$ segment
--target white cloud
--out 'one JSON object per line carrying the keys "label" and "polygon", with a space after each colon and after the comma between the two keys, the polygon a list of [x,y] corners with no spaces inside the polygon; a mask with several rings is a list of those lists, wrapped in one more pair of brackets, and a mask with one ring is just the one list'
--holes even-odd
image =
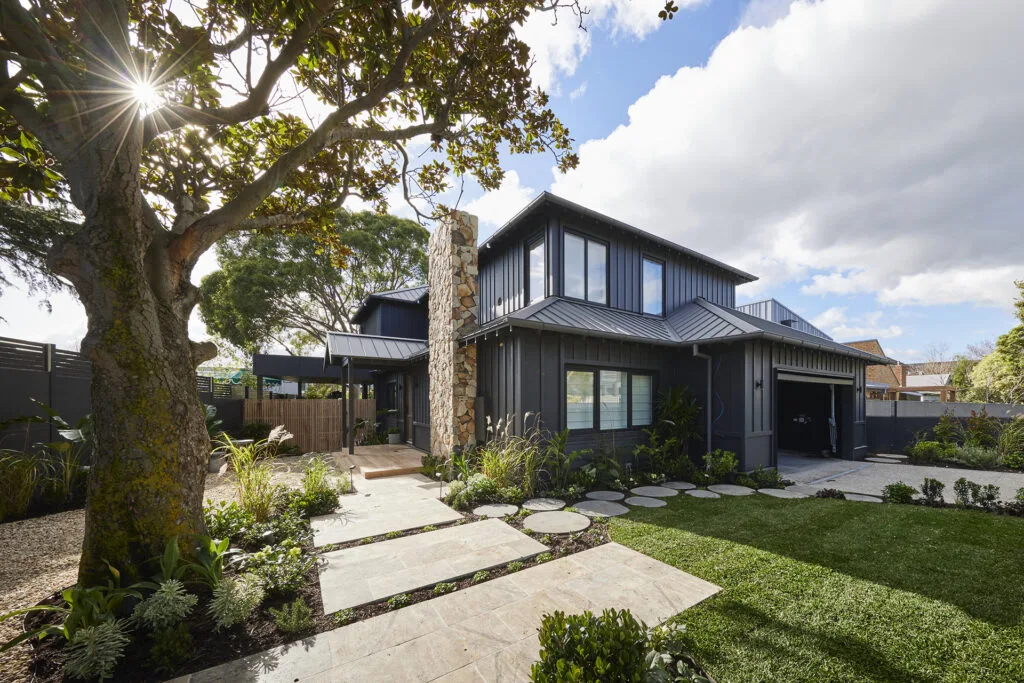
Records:
{"label": "white cloud", "polygon": [[629,108],[629,121],[604,138],[582,144],[580,168],[554,180],[552,191],[762,275],[760,288],[817,274],[805,291],[824,295],[874,291],[882,303],[1011,305],[1010,280],[1024,271],[1024,241],[1019,236],[1024,204],[1024,70],[1019,68],[1019,32],[1024,23],[1024,2],[966,3],[956,0],[794,2],[787,15],[765,28],[739,27],[718,45],[705,67],[683,68],[664,78]]}
{"label": "white cloud", "polygon": [[793,0],[751,0],[745,8],[739,23],[741,27],[769,27],[788,14]]}
{"label": "white cloud", "polygon": [[513,171],[507,171],[498,190],[488,192],[459,208],[478,217],[483,227],[480,236],[481,240],[510,219],[530,201],[538,193],[534,188],[522,185],[517,172]]}
{"label": "white cloud", "polygon": [[886,313],[879,311],[875,311],[852,317],[848,314],[846,307],[830,307],[812,320],[812,324],[826,332],[835,339],[842,341],[851,341],[865,339],[881,339],[898,337],[902,335],[902,330],[898,325],[892,324],[886,325]]}
{"label": "white cloud", "polygon": [[587,83],[585,80],[583,83],[574,89],[570,92],[569,97],[570,101],[574,101],[586,94],[587,88]]}

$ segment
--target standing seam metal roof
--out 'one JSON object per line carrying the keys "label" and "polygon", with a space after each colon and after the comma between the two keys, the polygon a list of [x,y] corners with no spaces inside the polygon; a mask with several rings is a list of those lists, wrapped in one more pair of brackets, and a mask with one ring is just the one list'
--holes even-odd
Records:
{"label": "standing seam metal roof", "polygon": [[421,340],[365,335],[330,332],[327,335],[327,364],[334,364],[347,357],[356,360],[369,360],[393,362],[406,361],[428,350],[427,340]]}

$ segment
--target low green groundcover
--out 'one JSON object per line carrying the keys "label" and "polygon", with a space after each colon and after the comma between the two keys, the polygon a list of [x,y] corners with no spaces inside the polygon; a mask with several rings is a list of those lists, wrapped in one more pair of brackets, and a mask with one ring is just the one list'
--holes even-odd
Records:
{"label": "low green groundcover", "polygon": [[760,496],[707,501],[678,495],[665,508],[636,510],[611,522],[612,539],[723,587],[721,593],[675,618],[685,626],[692,655],[717,681],[1024,681],[1024,520],[981,512],[815,499],[781,500]]}

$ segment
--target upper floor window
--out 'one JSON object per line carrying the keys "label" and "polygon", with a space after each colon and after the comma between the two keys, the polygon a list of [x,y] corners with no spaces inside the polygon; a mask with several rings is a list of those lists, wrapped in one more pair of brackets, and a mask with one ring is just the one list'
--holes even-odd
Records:
{"label": "upper floor window", "polygon": [[528,244],[528,288],[527,293],[529,304],[543,299],[546,295],[546,271],[545,244],[543,236],[534,242]]}
{"label": "upper floor window", "polygon": [[643,313],[657,315],[664,315],[664,265],[660,262],[645,257],[643,261],[642,274],[642,285]]}
{"label": "upper floor window", "polygon": [[607,304],[607,246],[600,242],[567,232],[564,237],[563,278],[565,296],[603,304]]}

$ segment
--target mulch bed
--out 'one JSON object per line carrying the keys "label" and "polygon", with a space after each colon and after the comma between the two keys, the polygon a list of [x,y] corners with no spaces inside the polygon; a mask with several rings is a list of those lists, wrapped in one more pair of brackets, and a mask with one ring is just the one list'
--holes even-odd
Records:
{"label": "mulch bed", "polygon": [[[244,623],[218,632],[207,612],[208,598],[202,598],[187,621],[193,640],[192,656],[172,672],[157,674],[148,658],[148,648],[130,644],[115,672],[113,681],[156,682],[195,672],[385,613],[391,610],[387,598],[336,614],[344,615],[345,620],[324,614],[318,575],[321,562],[306,574],[306,581],[297,594],[284,598],[269,599]],[[524,531],[548,546],[549,559],[542,553],[522,562],[522,569],[599,546],[610,541],[607,523],[595,520],[587,530],[570,534],[538,534]],[[32,672],[34,681],[50,683],[68,680],[63,674],[64,642],[61,638],[47,638],[41,641],[33,641]],[[300,596],[312,610],[313,626],[306,633],[284,634],[277,629],[269,610],[293,601]],[[36,628],[46,623],[59,623],[59,614],[39,612],[29,614],[25,622],[27,629]],[[437,597],[431,586],[407,594],[408,600],[402,607]],[[390,535],[372,537],[372,543],[426,532],[423,527]],[[317,554],[364,544],[365,539],[342,544],[334,544],[317,549]],[[466,512],[464,519],[433,526],[440,528],[473,522],[484,518]],[[471,574],[449,580],[460,590],[475,585]],[[508,565],[488,569],[487,582],[510,573]],[[526,515],[514,515],[504,520],[521,531]],[[58,591],[40,604],[63,604]]]}

